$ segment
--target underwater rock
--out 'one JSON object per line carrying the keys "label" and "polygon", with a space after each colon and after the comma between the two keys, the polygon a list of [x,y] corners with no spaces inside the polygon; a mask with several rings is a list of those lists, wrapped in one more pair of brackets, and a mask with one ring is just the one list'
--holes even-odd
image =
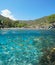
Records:
{"label": "underwater rock", "polygon": [[53,49],[47,49],[49,50],[45,52],[41,58],[40,63],[39,61],[40,65],[55,65],[55,48],[51,48]]}

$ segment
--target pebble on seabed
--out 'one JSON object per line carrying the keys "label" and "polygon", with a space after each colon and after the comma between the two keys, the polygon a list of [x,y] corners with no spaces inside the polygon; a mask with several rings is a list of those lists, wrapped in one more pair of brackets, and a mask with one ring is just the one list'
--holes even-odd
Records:
{"label": "pebble on seabed", "polygon": [[28,65],[32,65],[30,62]]}
{"label": "pebble on seabed", "polygon": [[9,49],[14,50],[14,48],[12,47]]}
{"label": "pebble on seabed", "polygon": [[4,54],[9,54],[9,50],[8,52],[4,52]]}

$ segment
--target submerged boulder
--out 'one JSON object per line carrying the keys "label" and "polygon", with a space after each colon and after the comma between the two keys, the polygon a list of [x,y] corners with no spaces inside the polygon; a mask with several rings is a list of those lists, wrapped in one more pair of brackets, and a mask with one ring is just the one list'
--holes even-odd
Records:
{"label": "submerged boulder", "polygon": [[42,57],[41,58],[40,63],[39,61],[40,65],[55,65],[55,48],[51,48],[53,49],[49,49],[49,50],[44,52]]}

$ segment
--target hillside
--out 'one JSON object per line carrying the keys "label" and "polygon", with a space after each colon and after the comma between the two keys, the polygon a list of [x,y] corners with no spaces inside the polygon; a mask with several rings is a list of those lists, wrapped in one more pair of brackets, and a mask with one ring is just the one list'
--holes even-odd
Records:
{"label": "hillside", "polygon": [[1,14],[0,17],[0,29],[1,27],[6,28],[15,27],[19,27],[32,28],[45,28],[46,29],[51,28],[55,28],[55,14],[51,14],[53,15],[43,17],[38,19],[32,20],[17,20],[15,21],[5,17],[4,18]]}

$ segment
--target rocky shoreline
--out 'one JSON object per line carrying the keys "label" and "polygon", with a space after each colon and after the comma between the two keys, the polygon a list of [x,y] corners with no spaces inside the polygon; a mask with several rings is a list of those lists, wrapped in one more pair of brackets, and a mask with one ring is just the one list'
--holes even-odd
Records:
{"label": "rocky shoreline", "polygon": [[48,30],[52,29],[50,30],[54,29],[55,29],[55,28],[26,28],[22,27],[24,28],[0,28],[1,30],[5,30],[9,29],[13,30],[17,29],[18,30]]}

